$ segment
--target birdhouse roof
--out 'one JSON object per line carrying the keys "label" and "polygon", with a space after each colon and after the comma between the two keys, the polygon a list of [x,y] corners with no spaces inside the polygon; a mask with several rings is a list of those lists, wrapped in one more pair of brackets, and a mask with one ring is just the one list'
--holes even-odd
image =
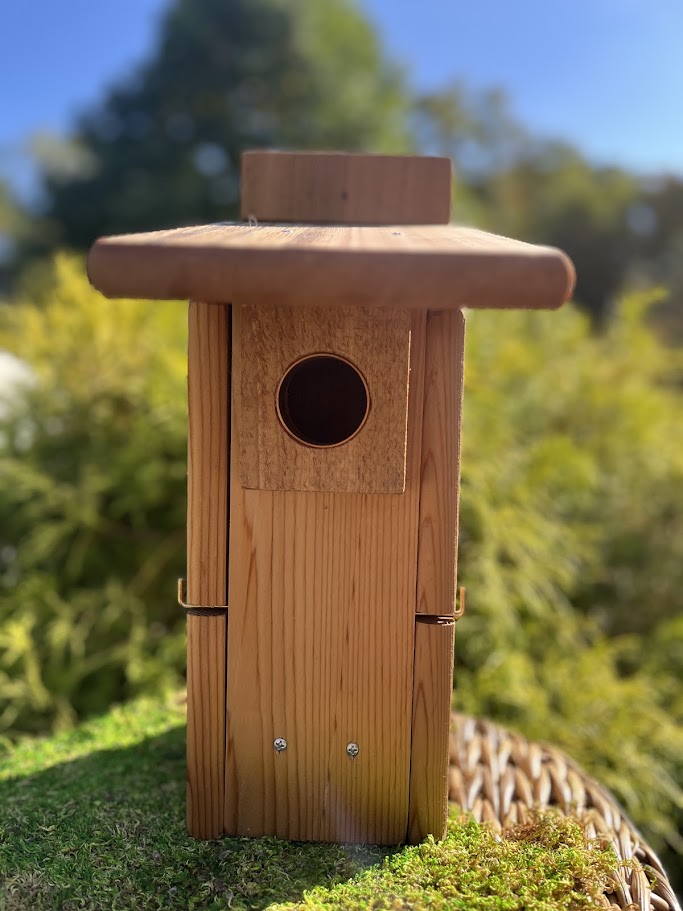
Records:
{"label": "birdhouse roof", "polygon": [[461,308],[558,308],[572,295],[575,271],[568,257],[558,249],[533,245],[473,229],[451,225],[344,226],[279,224],[219,223],[204,226],[102,238],[95,243],[89,255],[88,270],[91,283],[108,297],[132,297],[154,299],[188,298],[207,302],[307,306],[340,306],[389,307],[438,310]]}

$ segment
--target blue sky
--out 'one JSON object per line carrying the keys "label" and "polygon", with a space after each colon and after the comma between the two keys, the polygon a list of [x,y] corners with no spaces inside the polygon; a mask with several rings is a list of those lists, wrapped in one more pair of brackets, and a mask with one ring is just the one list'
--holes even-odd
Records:
{"label": "blue sky", "polygon": [[[376,24],[388,51],[406,65],[416,85],[430,88],[455,79],[473,88],[504,87],[519,118],[538,133],[574,141],[595,161],[619,163],[645,173],[668,171],[683,174],[683,0],[522,0],[518,3],[502,0],[361,0],[361,5]],[[167,0],[118,0],[114,3],[85,0],[6,0],[0,20],[0,173],[21,187],[28,187],[31,173],[24,146],[27,135],[42,130],[65,132],[77,111],[97,100],[105,86],[126,74],[153,46],[156,24]]]}

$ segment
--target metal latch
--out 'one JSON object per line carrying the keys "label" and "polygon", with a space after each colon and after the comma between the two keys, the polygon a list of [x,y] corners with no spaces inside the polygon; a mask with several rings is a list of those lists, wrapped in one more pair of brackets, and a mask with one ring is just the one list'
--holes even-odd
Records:
{"label": "metal latch", "polygon": [[197,616],[201,615],[214,616],[221,616],[227,614],[227,605],[193,605],[186,603],[186,581],[183,577],[178,580],[178,603],[185,611],[191,615]]}

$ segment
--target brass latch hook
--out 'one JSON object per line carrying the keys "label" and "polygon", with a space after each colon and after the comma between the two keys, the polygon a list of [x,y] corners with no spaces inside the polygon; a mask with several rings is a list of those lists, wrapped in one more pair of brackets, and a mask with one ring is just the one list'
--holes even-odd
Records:
{"label": "brass latch hook", "polygon": [[186,603],[186,581],[183,577],[178,580],[178,603],[186,612],[192,615],[206,615],[221,616],[227,614],[227,605],[193,605]]}

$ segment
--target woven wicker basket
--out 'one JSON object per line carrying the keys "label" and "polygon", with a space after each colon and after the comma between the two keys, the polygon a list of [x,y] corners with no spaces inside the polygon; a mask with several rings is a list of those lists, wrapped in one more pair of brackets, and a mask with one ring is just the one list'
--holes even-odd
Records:
{"label": "woven wicker basket", "polygon": [[658,858],[607,791],[583,773],[580,768],[556,748],[530,741],[490,722],[454,713],[452,717],[450,743],[449,800],[471,813],[477,821],[489,823],[500,829],[525,819],[531,808],[557,807],[562,813],[578,816],[585,824],[588,837],[608,836],[618,857],[627,863],[620,868],[604,897],[605,908],[637,909],[641,911],[682,911]]}

